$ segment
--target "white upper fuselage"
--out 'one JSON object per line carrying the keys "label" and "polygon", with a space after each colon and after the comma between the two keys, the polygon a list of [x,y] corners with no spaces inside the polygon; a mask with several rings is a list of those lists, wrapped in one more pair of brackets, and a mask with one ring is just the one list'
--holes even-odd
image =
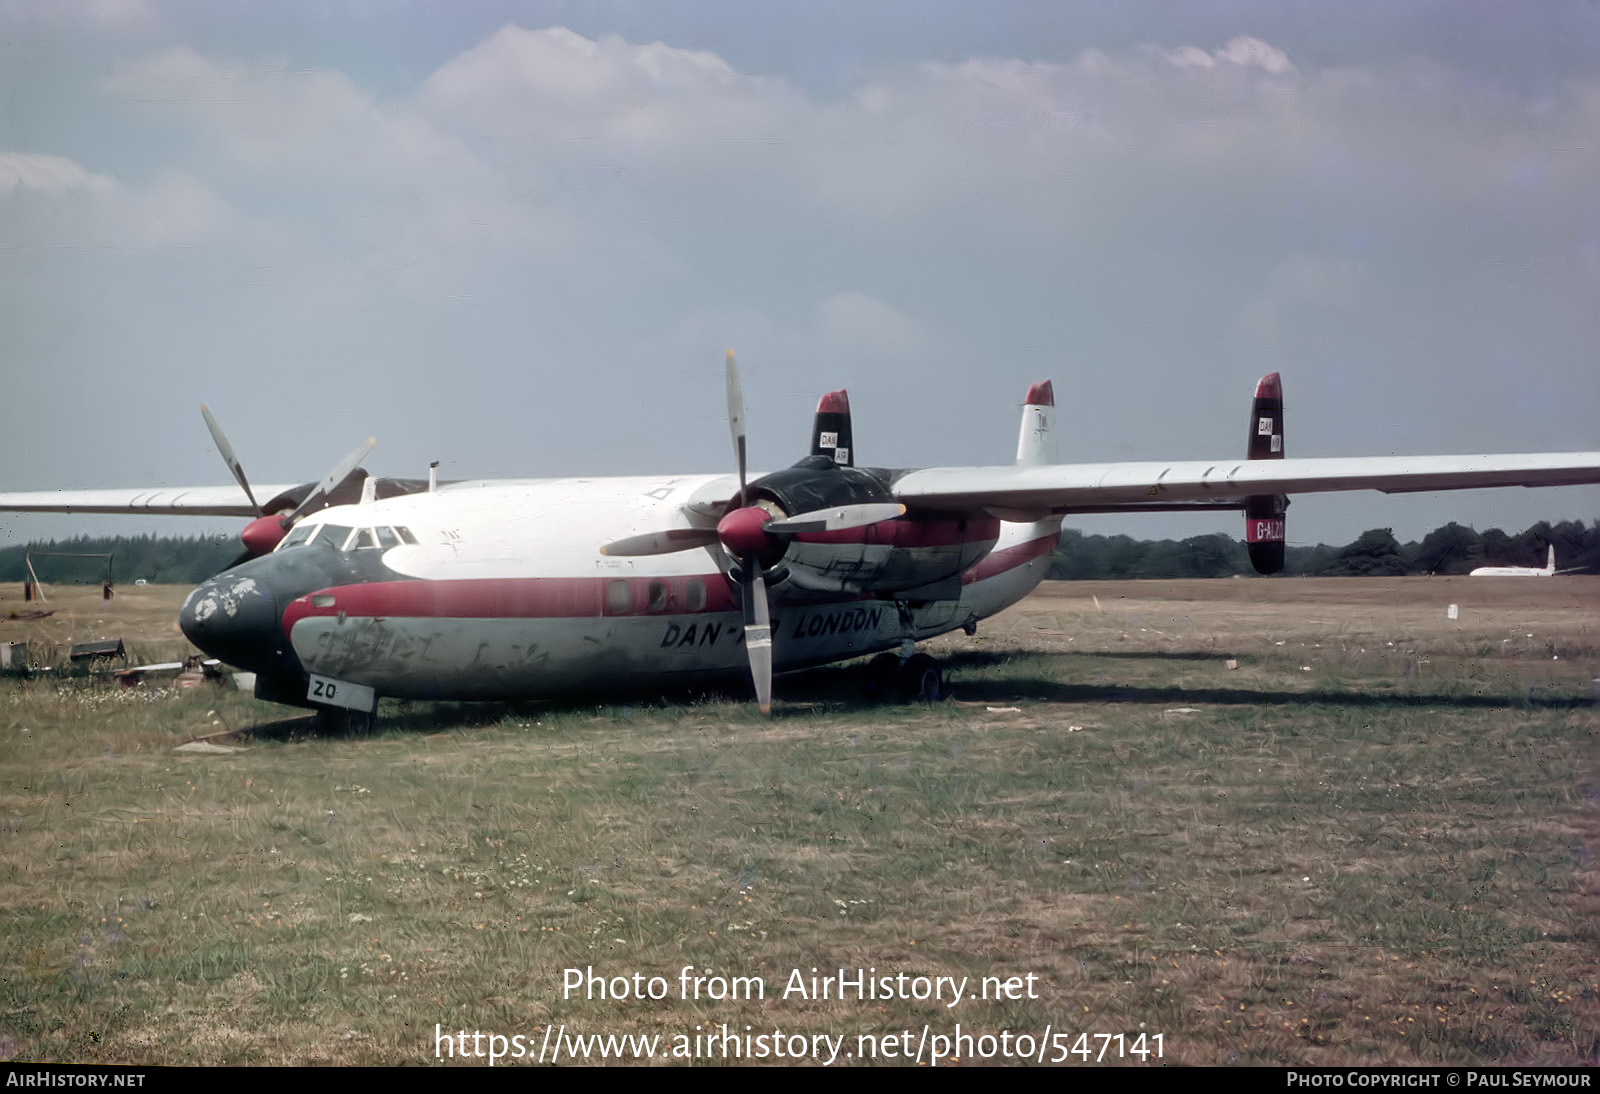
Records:
{"label": "white upper fuselage", "polygon": [[410,527],[419,543],[395,548],[384,555],[386,565],[403,574],[428,581],[536,577],[559,578],[592,577],[609,572],[648,575],[672,575],[717,569],[705,551],[633,558],[607,558],[598,552],[602,544],[640,531],[690,526],[682,507],[699,491],[730,478],[725,475],[689,476],[470,481],[441,486],[437,491],[329,508],[304,519],[308,523],[361,527],[390,525]]}
{"label": "white upper fuselage", "polygon": [[[651,556],[609,557],[601,546],[642,532],[687,527],[708,500],[718,507],[736,487],[727,475],[465,482],[420,494],[329,508],[304,518],[302,528],[403,529],[416,540],[381,551],[386,577],[311,591],[280,607],[285,633],[305,671],[399,697],[498,698],[742,675],[746,668],[741,615],[717,546]],[[1028,594],[1044,576],[1059,532],[1058,520],[1025,524],[1004,524],[969,547],[974,562],[939,601],[893,602],[853,593],[771,586],[774,663],[780,671],[893,648],[978,622]],[[304,550],[290,536],[273,556]]]}

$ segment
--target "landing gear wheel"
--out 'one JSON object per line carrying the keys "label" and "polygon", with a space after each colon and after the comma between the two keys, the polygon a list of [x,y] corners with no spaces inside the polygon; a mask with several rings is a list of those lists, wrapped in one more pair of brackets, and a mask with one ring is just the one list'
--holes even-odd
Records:
{"label": "landing gear wheel", "polygon": [[375,719],[374,713],[337,708],[323,707],[316,710],[314,721],[314,733],[318,736],[367,736],[371,734]]}
{"label": "landing gear wheel", "polygon": [[914,654],[900,667],[899,688],[901,701],[908,703],[935,703],[945,698],[944,682],[938,662],[929,654]]}
{"label": "landing gear wheel", "polygon": [[862,687],[865,700],[871,703],[882,703],[892,701],[898,694],[901,663],[897,654],[885,652],[876,656],[865,667]]}

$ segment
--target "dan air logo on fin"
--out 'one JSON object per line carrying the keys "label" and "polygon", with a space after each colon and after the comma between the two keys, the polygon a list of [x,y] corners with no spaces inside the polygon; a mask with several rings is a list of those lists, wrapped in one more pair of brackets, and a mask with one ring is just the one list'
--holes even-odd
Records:
{"label": "dan air logo on fin", "polygon": [[1258,435],[1267,436],[1272,434],[1272,419],[1269,417],[1260,417],[1258,421]]}
{"label": "dan air logo on fin", "polygon": [[819,446],[826,448],[838,448],[838,436],[837,432],[825,432],[819,433]]}
{"label": "dan air logo on fin", "polygon": [[1279,453],[1282,451],[1283,439],[1281,434],[1275,434],[1271,436],[1270,451],[1274,453]]}
{"label": "dan air logo on fin", "polygon": [[848,447],[836,447],[834,459],[836,463],[849,465],[850,451]]}

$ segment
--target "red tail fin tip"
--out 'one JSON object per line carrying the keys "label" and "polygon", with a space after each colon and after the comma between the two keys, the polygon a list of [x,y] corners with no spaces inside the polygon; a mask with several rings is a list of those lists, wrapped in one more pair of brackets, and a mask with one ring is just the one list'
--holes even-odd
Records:
{"label": "red tail fin tip", "polygon": [[827,413],[850,414],[847,392],[844,388],[836,391],[829,392],[822,396],[817,407],[817,413]]}

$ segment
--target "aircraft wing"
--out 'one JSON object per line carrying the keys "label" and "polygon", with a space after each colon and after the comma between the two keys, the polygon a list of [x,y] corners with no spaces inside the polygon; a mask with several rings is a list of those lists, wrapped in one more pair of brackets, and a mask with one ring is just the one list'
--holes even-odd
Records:
{"label": "aircraft wing", "polygon": [[935,468],[907,472],[893,483],[893,497],[910,508],[949,512],[981,512],[1011,520],[1039,519],[1048,515],[1170,509],[1237,509],[1252,496],[1373,489],[1388,493],[1493,487],[1600,484],[1600,452],[1531,454],[1374,457],[1158,462]]}
{"label": "aircraft wing", "polygon": [[[136,514],[257,517],[261,514],[237,485],[200,487],[167,487],[152,489],[64,490],[0,493],[0,511],[106,514]],[[289,485],[267,485],[256,488],[259,496],[269,498],[294,488]]]}

